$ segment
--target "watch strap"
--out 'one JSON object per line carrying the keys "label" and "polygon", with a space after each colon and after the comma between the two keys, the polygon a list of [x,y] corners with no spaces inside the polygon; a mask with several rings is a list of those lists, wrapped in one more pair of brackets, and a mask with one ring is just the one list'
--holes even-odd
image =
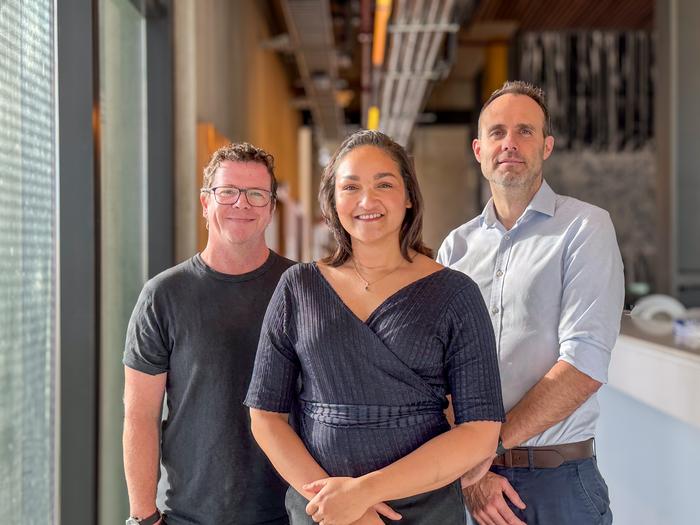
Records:
{"label": "watch strap", "polygon": [[499,456],[504,454],[508,449],[507,449],[503,446],[503,442],[501,437],[499,436],[498,444],[497,447],[496,452],[496,456]]}
{"label": "watch strap", "polygon": [[141,519],[132,517],[126,522],[129,523],[129,521],[137,523],[140,525],[153,525],[157,523],[161,518],[161,512],[157,509],[152,515]]}

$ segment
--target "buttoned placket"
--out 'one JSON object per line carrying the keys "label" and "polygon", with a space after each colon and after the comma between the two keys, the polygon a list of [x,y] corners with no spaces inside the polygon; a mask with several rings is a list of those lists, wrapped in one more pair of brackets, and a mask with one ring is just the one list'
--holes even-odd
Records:
{"label": "buttoned placket", "polygon": [[502,234],[497,253],[493,271],[492,280],[491,295],[489,303],[489,309],[496,338],[497,349],[500,356],[500,343],[503,318],[503,300],[504,282],[513,241],[514,228],[509,231],[505,230],[499,223],[496,227]]}

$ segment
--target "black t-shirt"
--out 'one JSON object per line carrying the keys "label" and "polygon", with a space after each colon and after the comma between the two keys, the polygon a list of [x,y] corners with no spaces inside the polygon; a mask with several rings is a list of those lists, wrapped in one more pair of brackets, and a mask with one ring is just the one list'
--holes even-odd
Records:
{"label": "black t-shirt", "polygon": [[242,403],[249,383],[262,322],[267,306],[281,275],[293,262],[270,251],[267,261],[254,271],[240,275],[223,274],[208,267],[198,255],[158,275],[146,283],[133,312],[128,328],[123,362],[126,366],[148,374],[168,373],[166,388],[167,415],[162,425],[161,460],[165,476],[160,482],[159,495],[165,488],[163,510],[168,514],[168,524],[287,524],[284,502],[286,486],[252,438],[248,411]]}

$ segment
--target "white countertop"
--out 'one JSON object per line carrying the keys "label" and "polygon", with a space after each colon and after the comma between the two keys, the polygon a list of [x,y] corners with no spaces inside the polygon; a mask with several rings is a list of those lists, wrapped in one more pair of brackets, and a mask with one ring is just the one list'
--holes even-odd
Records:
{"label": "white countertop", "polygon": [[670,322],[666,323],[639,321],[626,316],[622,319],[621,334],[613,351],[609,373],[609,385],[671,416],[700,428],[700,348],[680,343],[674,339]]}

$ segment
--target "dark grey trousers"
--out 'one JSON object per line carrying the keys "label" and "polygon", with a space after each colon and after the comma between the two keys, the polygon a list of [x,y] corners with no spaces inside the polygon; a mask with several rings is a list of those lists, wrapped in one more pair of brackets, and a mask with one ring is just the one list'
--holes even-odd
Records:
{"label": "dark grey trousers", "polygon": [[[466,515],[459,480],[443,488],[415,496],[387,502],[390,507],[402,515],[402,519],[398,521],[390,520],[382,516],[383,521],[388,524],[415,525],[466,525]],[[316,525],[311,518],[304,512],[308,501],[290,486],[287,492],[285,502],[291,525]]]}

